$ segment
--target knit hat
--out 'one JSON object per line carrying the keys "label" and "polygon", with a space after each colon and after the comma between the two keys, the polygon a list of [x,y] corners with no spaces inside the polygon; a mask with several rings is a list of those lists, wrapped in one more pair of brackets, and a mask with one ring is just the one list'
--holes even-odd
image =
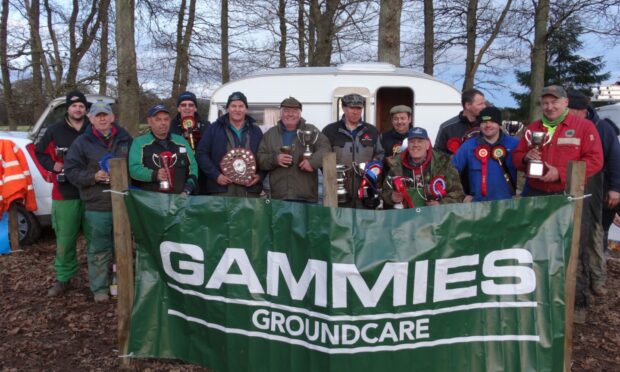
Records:
{"label": "knit hat", "polygon": [[236,91],[238,92],[233,92],[228,98],[226,106],[227,109],[231,102],[236,101],[238,100],[243,102],[246,108],[248,108],[248,105],[246,96],[241,92],[240,92]]}
{"label": "knit hat", "polygon": [[194,93],[187,91],[185,91],[180,94],[177,99],[177,107],[184,101],[192,101],[197,107],[197,99]]}
{"label": "knit hat", "polygon": [[75,90],[70,92],[69,92],[66,97],[66,108],[70,107],[73,104],[78,102],[83,103],[86,107],[87,105],[87,100],[84,94],[79,91]]}
{"label": "knit hat", "polygon": [[574,89],[570,89],[567,94],[569,100],[568,107],[572,109],[580,110],[587,109],[589,105],[589,99],[583,92]]}
{"label": "knit hat", "polygon": [[301,110],[302,108],[302,104],[296,98],[292,97],[288,97],[281,102],[280,107],[297,108]]}
{"label": "knit hat", "polygon": [[502,114],[500,110],[496,107],[494,106],[486,106],[480,113],[478,117],[479,121],[481,122],[490,121],[500,125],[502,124]]}

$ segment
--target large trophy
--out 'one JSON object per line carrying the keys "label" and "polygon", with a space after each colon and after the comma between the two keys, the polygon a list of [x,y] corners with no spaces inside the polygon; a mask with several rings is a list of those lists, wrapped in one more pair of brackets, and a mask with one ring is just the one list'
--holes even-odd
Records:
{"label": "large trophy", "polygon": [[358,189],[358,197],[367,208],[374,209],[378,207],[380,203],[381,183],[381,177],[383,174],[383,166],[381,162],[376,160],[373,160],[367,163],[353,163],[355,173],[363,179]]}
{"label": "large trophy", "polygon": [[[530,148],[535,148],[541,151],[544,146],[551,142],[552,137],[549,133],[542,131],[536,131],[526,130],[524,136]],[[526,172],[526,175],[530,177],[539,177],[543,176],[544,172],[544,164],[542,160],[532,159],[528,161]]]}
{"label": "large trophy", "polygon": [[171,192],[173,189],[173,168],[176,162],[177,158],[177,154],[173,153],[169,151],[165,151],[158,154],[153,154],[152,160],[155,165],[165,171],[167,178],[167,180],[160,181],[159,186],[159,192]]}
{"label": "large trophy", "polygon": [[[55,153],[53,159],[55,162],[59,162],[64,164],[64,159],[67,153],[68,149],[67,147],[56,147],[55,149]],[[64,171],[64,167],[60,172],[56,174],[56,181],[60,183],[66,182],[66,177]]]}
{"label": "large trophy", "polygon": [[416,184],[414,179],[402,176],[387,176],[387,182],[388,186],[393,190],[402,194],[403,198],[403,202],[397,203],[394,205],[394,209],[398,209],[413,208],[414,206],[410,196],[408,195],[407,187],[412,187]]}
{"label": "large trophy", "polygon": [[234,148],[224,155],[220,163],[220,168],[223,174],[227,177],[234,183],[244,186],[248,186],[253,180],[257,170],[255,158],[251,150],[244,148]]}
{"label": "large trophy", "polygon": [[320,132],[314,128],[310,128],[312,129],[307,129],[303,130],[299,129],[297,131],[297,136],[302,145],[306,147],[302,155],[303,159],[310,159],[313,153],[311,147],[318,139]]}

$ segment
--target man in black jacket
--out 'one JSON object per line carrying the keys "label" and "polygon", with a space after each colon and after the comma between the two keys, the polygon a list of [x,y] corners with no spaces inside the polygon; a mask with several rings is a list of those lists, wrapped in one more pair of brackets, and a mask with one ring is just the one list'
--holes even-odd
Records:
{"label": "man in black jacket", "polygon": [[56,255],[54,263],[56,274],[56,280],[54,284],[48,291],[48,296],[57,296],[67,291],[69,281],[78,270],[78,264],[76,252],[76,241],[82,226],[83,212],[83,204],[80,199],[77,187],[66,179],[64,171],[64,159],[67,152],[76,138],[84,133],[89,125],[86,115],[87,105],[86,97],[80,91],[72,91],[67,94],[65,106],[67,112],[63,120],[49,127],[42,138],[36,145],[35,153],[38,161],[49,173],[49,178],[53,184],[51,218],[56,237]]}

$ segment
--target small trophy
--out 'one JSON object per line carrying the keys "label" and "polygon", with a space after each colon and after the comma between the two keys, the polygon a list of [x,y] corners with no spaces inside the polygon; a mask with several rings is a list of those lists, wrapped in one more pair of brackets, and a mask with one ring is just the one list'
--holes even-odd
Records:
{"label": "small trophy", "polygon": [[303,130],[299,129],[297,131],[297,136],[301,144],[305,146],[305,149],[302,155],[303,159],[309,159],[313,153],[311,147],[318,139],[320,132],[314,128],[310,129]]}
{"label": "small trophy", "polygon": [[193,151],[196,149],[196,142],[197,142],[194,137],[194,130],[196,126],[196,122],[194,117],[192,116],[188,116],[181,118],[181,124],[184,130],[185,130],[184,135],[188,141]]}
{"label": "small trophy", "polygon": [[346,182],[348,181],[348,177],[347,173],[350,171],[351,167],[341,164],[336,165],[337,185],[337,199],[339,204],[343,204],[349,202],[349,197],[348,193],[346,189]]}
{"label": "small trophy", "polygon": [[[287,155],[291,155],[293,151],[293,145],[284,145],[280,147],[280,153]],[[285,165],[285,167],[288,167],[288,165]]]}
{"label": "small trophy", "polygon": [[[56,157],[55,161],[57,161],[61,163],[64,163],[64,157],[65,157],[68,150],[68,148],[64,147],[56,147],[55,150],[55,157]],[[60,183],[62,183],[66,182],[66,177],[64,172],[64,168],[57,174],[56,175],[56,181]]]}
{"label": "small trophy", "polygon": [[[546,145],[550,142],[552,137],[549,133],[541,131],[536,131],[526,130],[524,136],[530,148],[536,148],[540,151]],[[527,176],[532,177],[539,177],[543,176],[544,172],[544,164],[542,160],[535,160],[533,159],[528,161],[526,172]]]}

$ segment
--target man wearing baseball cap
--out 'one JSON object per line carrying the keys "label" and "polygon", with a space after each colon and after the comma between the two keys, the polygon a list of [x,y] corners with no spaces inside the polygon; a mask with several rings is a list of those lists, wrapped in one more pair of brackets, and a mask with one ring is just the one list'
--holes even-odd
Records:
{"label": "man wearing baseball cap", "polygon": [[108,165],[109,158],[127,158],[132,139],[128,132],[114,122],[115,117],[109,104],[100,101],[92,104],[89,110],[89,119],[91,124],[85,133],[77,138],[68,151],[65,162],[65,171],[68,180],[79,188],[80,196],[84,204],[84,229],[87,245],[86,250],[88,265],[88,273],[90,290],[94,295],[95,302],[108,302],[109,270],[112,262],[114,246],[113,238],[112,207],[110,192],[110,177]]}
{"label": "man wearing baseball cap", "polygon": [[[592,123],[569,113],[567,93],[563,87],[556,85],[544,87],[540,94],[540,103],[543,113],[542,118],[529,125],[525,130],[523,136],[513,154],[513,161],[518,170],[528,172],[528,162],[542,162],[543,168],[542,175],[528,175],[526,187],[523,196],[535,196],[555,194],[562,194],[566,186],[567,169],[569,161],[586,161],[586,177],[588,178],[600,171],[603,165],[603,156],[600,137]],[[542,132],[544,136],[543,143],[536,146],[531,139],[535,132]]]}
{"label": "man wearing baseball cap", "polygon": [[425,206],[432,206],[441,204],[462,202],[464,195],[458,172],[450,162],[450,156],[440,151],[433,149],[426,130],[420,127],[414,127],[408,131],[407,140],[407,150],[399,154],[395,158],[394,164],[390,169],[384,182],[382,194],[385,208],[393,208],[397,205],[401,208],[415,208]]}
{"label": "man wearing baseball cap", "polygon": [[[261,170],[268,172],[270,198],[313,203],[318,202],[318,170],[322,165],[323,156],[330,150],[329,140],[314,125],[307,123],[301,115],[302,105],[295,97],[288,97],[281,102],[280,109],[280,119],[277,124],[266,132],[260,144],[257,156],[258,165]],[[311,153],[303,155],[308,145]],[[304,137],[304,133],[309,134]]]}
{"label": "man wearing baseball cap", "polygon": [[346,185],[347,193],[351,197],[349,202],[341,203],[341,207],[365,208],[364,201],[358,197],[358,190],[362,182],[362,176],[353,170],[363,163],[368,163],[374,160],[383,161],[384,150],[379,139],[379,133],[375,126],[362,120],[362,116],[365,105],[365,98],[358,94],[353,93],[343,96],[341,100],[343,112],[342,118],[338,121],[328,125],[323,129],[323,133],[329,139],[332,150],[336,153],[337,164],[349,167],[350,171],[346,178],[350,182]]}
{"label": "man wearing baseball cap", "polygon": [[145,190],[158,192],[191,194],[197,191],[197,173],[198,169],[194,154],[188,142],[180,135],[171,132],[171,120],[169,110],[162,104],[157,104],[150,108],[147,115],[147,120],[150,131],[134,139],[129,153],[128,166],[130,176],[134,185]]}
{"label": "man wearing baseball cap", "polygon": [[66,96],[65,104],[66,114],[61,121],[49,127],[40,141],[36,143],[35,153],[38,161],[48,172],[53,186],[52,191],[52,223],[56,237],[56,255],[54,263],[56,274],[56,280],[54,284],[47,292],[50,297],[61,295],[69,288],[69,281],[76,273],[78,269],[78,263],[76,251],[76,243],[82,224],[84,207],[79,195],[78,188],[66,179],[64,171],[64,159],[67,152],[76,138],[85,133],[89,124],[86,114],[87,108],[87,99],[81,91],[71,91]]}
{"label": "man wearing baseball cap", "polygon": [[206,193],[213,195],[247,197],[259,197],[262,190],[261,172],[253,173],[251,179],[245,183],[237,183],[220,166],[222,159],[234,149],[239,149],[239,152],[249,151],[255,158],[263,135],[261,130],[255,123],[255,119],[247,114],[248,108],[247,97],[241,92],[233,92],[228,98],[226,107],[227,113],[221,116],[206,129],[197,148],[197,157],[199,168],[207,175]]}
{"label": "man wearing baseball cap", "polygon": [[512,153],[519,140],[504,133],[501,126],[502,114],[500,110],[493,106],[488,106],[481,111],[478,119],[480,123],[480,135],[464,142],[452,158],[452,163],[460,173],[467,172],[468,188],[470,195],[466,195],[465,202],[510,199],[515,193],[517,173],[512,161]]}

